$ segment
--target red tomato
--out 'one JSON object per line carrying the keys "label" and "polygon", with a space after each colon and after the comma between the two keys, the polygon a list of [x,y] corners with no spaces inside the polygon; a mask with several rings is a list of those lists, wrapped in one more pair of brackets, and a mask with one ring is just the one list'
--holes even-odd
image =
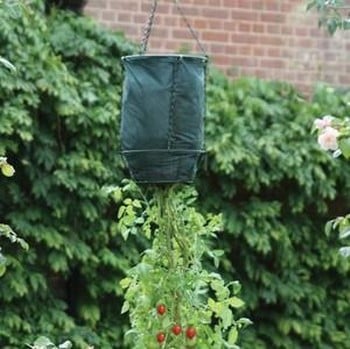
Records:
{"label": "red tomato", "polygon": [[197,334],[197,332],[195,328],[191,326],[187,328],[186,333],[186,337],[189,339],[193,339]]}
{"label": "red tomato", "polygon": [[178,324],[177,324],[173,326],[172,329],[173,334],[177,336],[180,334],[181,334],[182,330],[181,326]]}
{"label": "red tomato", "polygon": [[166,306],[163,304],[159,304],[157,307],[157,313],[160,315],[164,315],[166,312]]}
{"label": "red tomato", "polygon": [[156,337],[158,343],[163,343],[165,339],[165,337],[166,337],[164,332],[159,332]]}

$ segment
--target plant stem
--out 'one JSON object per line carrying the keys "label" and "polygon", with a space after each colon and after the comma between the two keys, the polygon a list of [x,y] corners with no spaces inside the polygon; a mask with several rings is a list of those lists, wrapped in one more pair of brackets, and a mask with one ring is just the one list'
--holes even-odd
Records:
{"label": "plant stem", "polygon": [[[181,252],[184,248],[184,245],[181,240],[181,238],[178,234],[178,219],[179,219],[175,204],[173,201],[175,186],[166,187],[157,189],[157,201],[159,209],[159,234],[164,234],[165,240],[166,251],[168,262],[169,275],[173,275],[177,272],[177,268],[179,265],[179,257],[176,250],[176,246],[174,243],[175,239]],[[173,306],[174,322],[180,323],[180,303],[181,295],[175,289],[172,297],[174,301]],[[162,236],[160,236],[161,240]]]}

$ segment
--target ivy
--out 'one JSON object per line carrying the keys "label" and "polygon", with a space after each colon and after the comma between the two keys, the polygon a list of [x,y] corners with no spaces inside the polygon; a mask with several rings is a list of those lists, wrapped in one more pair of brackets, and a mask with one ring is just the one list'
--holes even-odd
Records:
{"label": "ivy", "polygon": [[16,65],[16,72],[0,67],[0,100],[1,106],[0,129],[0,154],[6,154],[16,169],[16,176],[5,183],[5,178],[0,178],[0,220],[13,228],[31,246],[27,252],[19,254],[13,245],[2,240],[1,245],[6,253],[6,272],[0,282],[0,344],[2,348],[21,347],[26,343],[31,343],[43,333],[58,344],[69,338],[76,348],[97,347],[109,347],[111,343],[121,343],[126,321],[114,314],[119,313],[121,288],[119,282],[132,261],[138,259],[138,250],[134,247],[126,249],[114,232],[116,224],[109,202],[101,190],[102,185],[119,182],[123,175],[122,163],[118,153],[118,105],[120,100],[122,69],[118,61],[122,55],[130,53],[133,47],[120,36],[99,28],[93,21],[70,13],[54,10],[46,18],[44,2],[37,1],[17,8],[15,14],[0,6],[0,55]]}
{"label": "ivy", "polygon": [[319,86],[316,90],[312,101],[305,100],[296,90],[286,83],[242,79],[232,82],[216,74],[211,76],[208,91],[209,106],[207,124],[208,170],[202,173],[199,188],[201,207],[205,211],[222,212],[224,221],[224,233],[218,244],[227,254],[232,264],[232,270],[226,263],[227,272],[242,283],[243,292],[242,297],[248,309],[244,312],[255,324],[246,330],[239,342],[243,348],[318,348],[347,347],[346,338],[350,330],[345,319],[349,310],[349,277],[349,262],[342,259],[337,253],[338,239],[324,235],[324,225],[329,219],[349,210],[349,164],[335,162],[330,154],[325,154],[313,140],[310,131],[315,117],[329,112],[338,117],[349,114],[349,93],[340,93],[331,87]]}

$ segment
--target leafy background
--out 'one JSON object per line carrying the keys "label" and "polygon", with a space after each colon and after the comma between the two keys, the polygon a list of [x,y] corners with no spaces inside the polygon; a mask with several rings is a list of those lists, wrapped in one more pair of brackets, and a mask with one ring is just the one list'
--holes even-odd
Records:
{"label": "leafy background", "polygon": [[[121,56],[136,51],[121,35],[102,29],[90,20],[71,12],[52,10],[43,1],[35,1],[31,7],[21,7],[15,14],[0,7],[0,55],[9,59],[17,68],[16,74],[0,68],[0,154],[6,154],[17,170],[12,179],[0,178],[0,222],[8,224],[31,245],[28,253],[5,241],[2,246],[7,258],[7,272],[0,281],[0,348],[21,348],[40,335],[47,335],[59,343],[70,337],[78,349],[88,343],[98,348],[125,348],[122,337],[128,326],[128,318],[120,314],[122,303],[122,290],[119,283],[128,268],[139,260],[139,253],[146,243],[140,236],[123,243],[117,227],[117,207],[106,196],[101,187],[118,183],[127,175],[119,155],[119,112],[122,78]],[[218,247],[225,249],[227,258],[222,260],[221,270],[227,281],[239,279],[243,286],[242,297],[248,306],[242,312],[254,321],[254,325],[242,334],[241,343],[244,349],[295,348],[332,349],[349,348],[350,322],[349,262],[337,256],[337,237],[327,237],[323,231],[326,220],[349,211],[350,167],[345,162],[335,161],[321,151],[309,132],[314,118],[326,113],[342,116],[349,114],[350,95],[327,87],[318,87],[312,101],[302,98],[292,86],[284,83],[244,79],[232,82],[214,71],[208,80],[208,116],[206,122],[208,158],[207,168],[203,168],[195,185],[201,197],[199,209],[205,212],[223,212],[225,227],[217,242]]]}

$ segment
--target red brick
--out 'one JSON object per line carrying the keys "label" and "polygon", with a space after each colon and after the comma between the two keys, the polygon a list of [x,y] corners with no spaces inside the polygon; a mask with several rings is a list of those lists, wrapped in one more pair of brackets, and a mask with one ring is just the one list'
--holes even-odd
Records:
{"label": "red brick", "polygon": [[268,24],[267,27],[267,33],[274,34],[280,34],[281,32],[281,27],[280,25],[272,24]]}
{"label": "red brick", "polygon": [[237,45],[228,45],[226,46],[225,47],[225,53],[229,54],[230,55],[236,55],[238,51],[238,49]]}
{"label": "red brick", "polygon": [[236,9],[232,9],[231,12],[231,18],[234,20],[240,20],[253,21],[257,21],[258,19],[258,13],[256,12],[240,10]]}
{"label": "red brick", "polygon": [[281,59],[263,59],[262,61],[261,59],[260,65],[261,67],[268,68],[277,69],[281,69],[285,67],[285,61]]}
{"label": "red brick", "polygon": [[133,18],[134,22],[134,23],[141,24],[145,24],[147,20],[147,16],[144,14],[134,14]]}
{"label": "red brick", "polygon": [[201,29],[205,29],[208,28],[208,20],[202,19],[195,19],[193,25],[197,30]]}
{"label": "red brick", "polygon": [[232,31],[236,31],[238,27],[238,24],[237,23],[233,21],[228,21],[230,22],[225,21],[224,24],[224,30]]}
{"label": "red brick", "polygon": [[179,25],[179,19],[180,18],[169,15],[171,16],[162,16],[161,19],[161,23],[166,26],[169,27],[169,26],[174,27],[180,26]]}
{"label": "red brick", "polygon": [[265,56],[266,50],[266,48],[262,46],[261,47],[259,46],[254,46],[253,49],[253,55],[256,56]]}
{"label": "red brick", "polygon": [[128,13],[120,12],[122,13],[118,13],[118,20],[121,22],[125,22],[130,23],[131,21],[131,15],[132,14]]}
{"label": "red brick", "polygon": [[221,30],[219,29],[224,29],[224,23],[223,21],[213,20],[208,20],[207,22],[209,26],[210,29]]}
{"label": "red brick", "polygon": [[275,1],[265,1],[264,5],[264,9],[270,11],[280,11],[280,6],[281,8],[280,2],[277,0]]}
{"label": "red brick", "polygon": [[[185,16],[189,16],[189,17],[193,16],[197,16],[199,15],[201,11],[200,12],[200,7],[188,6],[186,6],[182,5],[181,8]],[[172,13],[174,14],[178,14],[177,9],[173,7],[172,9]]]}
{"label": "red brick", "polygon": [[175,39],[191,39],[192,37],[188,29],[186,28],[182,29],[174,29],[172,30],[172,34]]}
{"label": "red brick", "polygon": [[225,32],[215,31],[203,31],[201,34],[201,38],[204,40],[212,41],[217,42],[228,42],[229,38],[229,34]]}
{"label": "red brick", "polygon": [[260,16],[261,20],[265,22],[274,23],[280,23],[284,22],[285,18],[285,15],[281,13],[273,12],[268,12],[264,13],[261,13]]}
{"label": "red brick", "polygon": [[[109,1],[109,8],[112,9],[126,11],[131,11],[129,12],[137,11],[138,9],[137,3],[132,1],[122,1],[119,0],[115,1]],[[101,0],[93,0],[96,1],[103,1]],[[90,4],[90,3],[91,0],[89,2],[89,6]],[[147,10],[149,9],[147,6]]]}
{"label": "red brick", "polygon": [[241,8],[251,9],[252,7],[252,5],[250,1],[244,0],[239,0],[237,1],[237,5],[240,9]]}
{"label": "red brick", "polygon": [[219,44],[211,44],[209,45],[210,51],[211,52],[215,54],[221,53],[220,54],[224,53],[228,53],[226,51],[226,46],[225,44],[221,44],[217,43]]}
{"label": "red brick", "polygon": [[237,56],[232,58],[232,64],[240,66],[248,66],[253,67],[257,65],[257,61],[256,58],[250,57],[241,56]]}
{"label": "red brick", "polygon": [[219,65],[228,66],[232,64],[232,61],[230,57],[226,55],[215,55],[217,56],[213,57],[214,62]]}
{"label": "red brick", "polygon": [[202,8],[201,13],[204,17],[208,18],[212,18],[225,19],[229,18],[229,11],[225,10],[227,9],[214,8],[216,9],[210,8]]}
{"label": "red brick", "polygon": [[272,57],[282,57],[281,50],[281,49],[277,47],[273,47],[271,48],[267,48],[267,56]]}
{"label": "red brick", "polygon": [[234,43],[252,44],[256,44],[258,42],[259,38],[258,36],[254,34],[244,33],[231,33],[230,38],[231,36],[231,41]]}
{"label": "red brick", "polygon": [[239,23],[238,26],[238,30],[242,32],[250,32],[252,27],[250,23],[244,22],[243,23]]}
{"label": "red brick", "polygon": [[262,35],[258,37],[259,39],[259,43],[265,45],[281,46],[286,42],[282,39],[284,38],[279,36],[274,36]]}
{"label": "red brick", "polygon": [[295,29],[295,33],[297,36],[301,36],[304,37],[309,36],[309,28],[305,27],[301,27],[297,26]]}
{"label": "red brick", "polygon": [[253,32],[260,33],[264,33],[266,30],[266,25],[264,24],[258,23],[254,23],[252,29],[253,27]]}
{"label": "red brick", "polygon": [[90,0],[89,3],[89,7],[92,8],[99,9],[103,9],[107,8],[107,2],[108,4],[107,0]]}
{"label": "red brick", "polygon": [[238,53],[239,55],[250,56],[251,58],[252,54],[252,48],[253,50],[252,46],[248,46],[244,45],[242,46],[238,46]]}
{"label": "red brick", "polygon": [[289,26],[282,26],[281,29],[281,34],[284,35],[291,35],[293,34],[294,28]]}

